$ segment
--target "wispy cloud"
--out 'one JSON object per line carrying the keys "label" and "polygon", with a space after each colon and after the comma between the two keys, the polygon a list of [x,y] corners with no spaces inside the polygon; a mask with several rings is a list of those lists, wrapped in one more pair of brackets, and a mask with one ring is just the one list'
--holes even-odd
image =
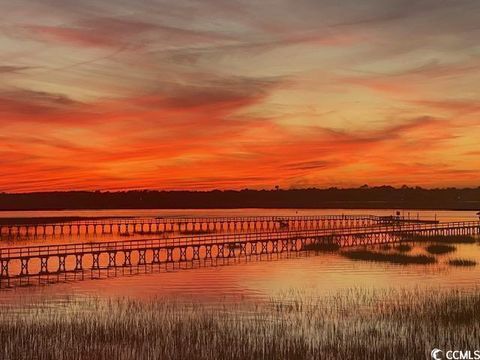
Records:
{"label": "wispy cloud", "polygon": [[376,184],[453,185],[476,185],[480,167],[478,152],[479,123],[478,74],[479,1],[473,0],[443,1],[432,0],[410,1],[395,0],[347,1],[324,0],[238,1],[208,0],[202,2],[157,0],[136,2],[20,0],[3,4],[0,38],[0,153],[2,169],[1,191],[24,191],[54,189],[189,188],[201,189],[220,188],[316,186]]}

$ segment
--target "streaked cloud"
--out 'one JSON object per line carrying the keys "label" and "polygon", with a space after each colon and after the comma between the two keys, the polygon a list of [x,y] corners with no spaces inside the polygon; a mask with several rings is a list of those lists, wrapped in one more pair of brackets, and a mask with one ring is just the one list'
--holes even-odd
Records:
{"label": "streaked cloud", "polygon": [[331,0],[267,1],[126,1],[20,0],[3,5],[0,39],[0,163],[4,171],[0,181],[0,191],[149,188],[181,189],[240,188],[249,187],[344,186],[370,184],[441,186],[478,185],[480,163],[478,139],[480,135],[478,84],[480,80],[479,64],[480,4],[477,0],[406,0],[335,1]]}

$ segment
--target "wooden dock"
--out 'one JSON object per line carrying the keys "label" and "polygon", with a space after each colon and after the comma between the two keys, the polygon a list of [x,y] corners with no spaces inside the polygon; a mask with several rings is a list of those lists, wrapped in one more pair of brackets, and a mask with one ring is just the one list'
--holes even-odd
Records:
{"label": "wooden dock", "polygon": [[415,223],[401,222],[383,225],[379,224],[338,228],[321,228],[297,230],[290,228],[283,231],[271,231],[180,236],[169,238],[149,238],[130,240],[30,246],[0,248],[0,283],[24,277],[39,276],[71,272],[94,271],[120,267],[139,266],[151,264],[193,262],[203,260],[258,256],[269,254],[300,251],[310,244],[337,244],[342,247],[401,242],[415,235],[475,235],[480,233],[480,221],[471,222]]}
{"label": "wooden dock", "polygon": [[[225,231],[233,232],[240,231],[265,231],[279,229],[302,229],[360,227],[387,223],[399,218],[365,215],[325,215],[323,216],[258,216],[236,217],[156,217],[144,218],[140,217],[128,218],[108,218],[61,221],[57,218],[51,221],[46,218],[43,223],[39,218],[29,221],[28,219],[4,221],[0,221],[0,236],[7,239],[54,236],[59,235],[85,235],[92,234],[96,235],[137,234],[148,234],[216,231],[220,232]],[[411,221],[406,219],[400,219],[404,221]]]}

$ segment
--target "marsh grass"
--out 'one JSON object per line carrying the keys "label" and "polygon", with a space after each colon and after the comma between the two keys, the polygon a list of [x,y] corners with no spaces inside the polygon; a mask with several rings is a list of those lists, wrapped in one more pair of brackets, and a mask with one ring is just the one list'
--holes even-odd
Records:
{"label": "marsh grass", "polygon": [[409,252],[414,248],[410,245],[406,244],[401,244],[397,246],[396,245],[395,250],[396,250],[400,252]]}
{"label": "marsh grass", "polygon": [[417,242],[429,242],[461,244],[462,243],[475,243],[476,241],[475,237],[468,235],[435,235],[431,236],[427,235],[419,235],[416,234],[412,235],[408,235],[402,236],[402,240]]}
{"label": "marsh grass", "polygon": [[411,255],[395,253],[388,253],[378,252],[366,250],[354,250],[342,252],[342,255],[350,259],[355,260],[359,260],[379,262],[383,262],[395,264],[400,264],[404,265],[411,264],[432,264],[436,262],[435,257],[426,255]]}
{"label": "marsh grass", "polygon": [[426,251],[431,254],[435,254],[440,255],[449,253],[454,252],[456,251],[456,247],[451,245],[439,244],[433,244],[426,247]]}
{"label": "marsh grass", "polygon": [[467,267],[472,266],[476,266],[476,261],[467,259],[453,259],[449,260],[449,265],[456,266],[463,266]]}
{"label": "marsh grass", "polygon": [[460,348],[478,348],[480,328],[480,290],[467,294],[456,291],[434,291],[435,295],[421,290],[384,290],[350,289],[330,296],[315,298],[303,295],[275,298],[265,302],[222,303],[218,304],[184,303],[165,301],[160,299],[145,301],[123,299],[107,300],[95,299],[71,301],[61,308],[51,306],[47,303],[19,308],[2,308],[0,315],[0,359],[129,359],[308,359],[425,359],[432,348],[454,344]]}
{"label": "marsh grass", "polygon": [[309,250],[327,252],[335,252],[339,250],[340,249],[340,245],[335,243],[311,243],[304,246],[303,245],[303,250]]}

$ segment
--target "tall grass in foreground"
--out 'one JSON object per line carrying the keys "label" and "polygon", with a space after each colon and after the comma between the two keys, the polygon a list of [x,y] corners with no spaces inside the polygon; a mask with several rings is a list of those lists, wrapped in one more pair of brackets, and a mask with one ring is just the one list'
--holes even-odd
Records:
{"label": "tall grass in foreground", "polygon": [[20,309],[2,308],[0,318],[0,358],[7,359],[262,359],[427,359],[432,348],[476,349],[480,347],[480,290],[467,294],[455,291],[430,294],[419,290],[398,291],[390,290],[380,291],[353,289],[320,299],[300,295],[272,300],[264,303],[227,303],[211,305],[175,303],[156,300],[145,302],[121,299],[108,301],[96,299],[84,301],[77,300],[60,309],[50,307],[46,304]]}

